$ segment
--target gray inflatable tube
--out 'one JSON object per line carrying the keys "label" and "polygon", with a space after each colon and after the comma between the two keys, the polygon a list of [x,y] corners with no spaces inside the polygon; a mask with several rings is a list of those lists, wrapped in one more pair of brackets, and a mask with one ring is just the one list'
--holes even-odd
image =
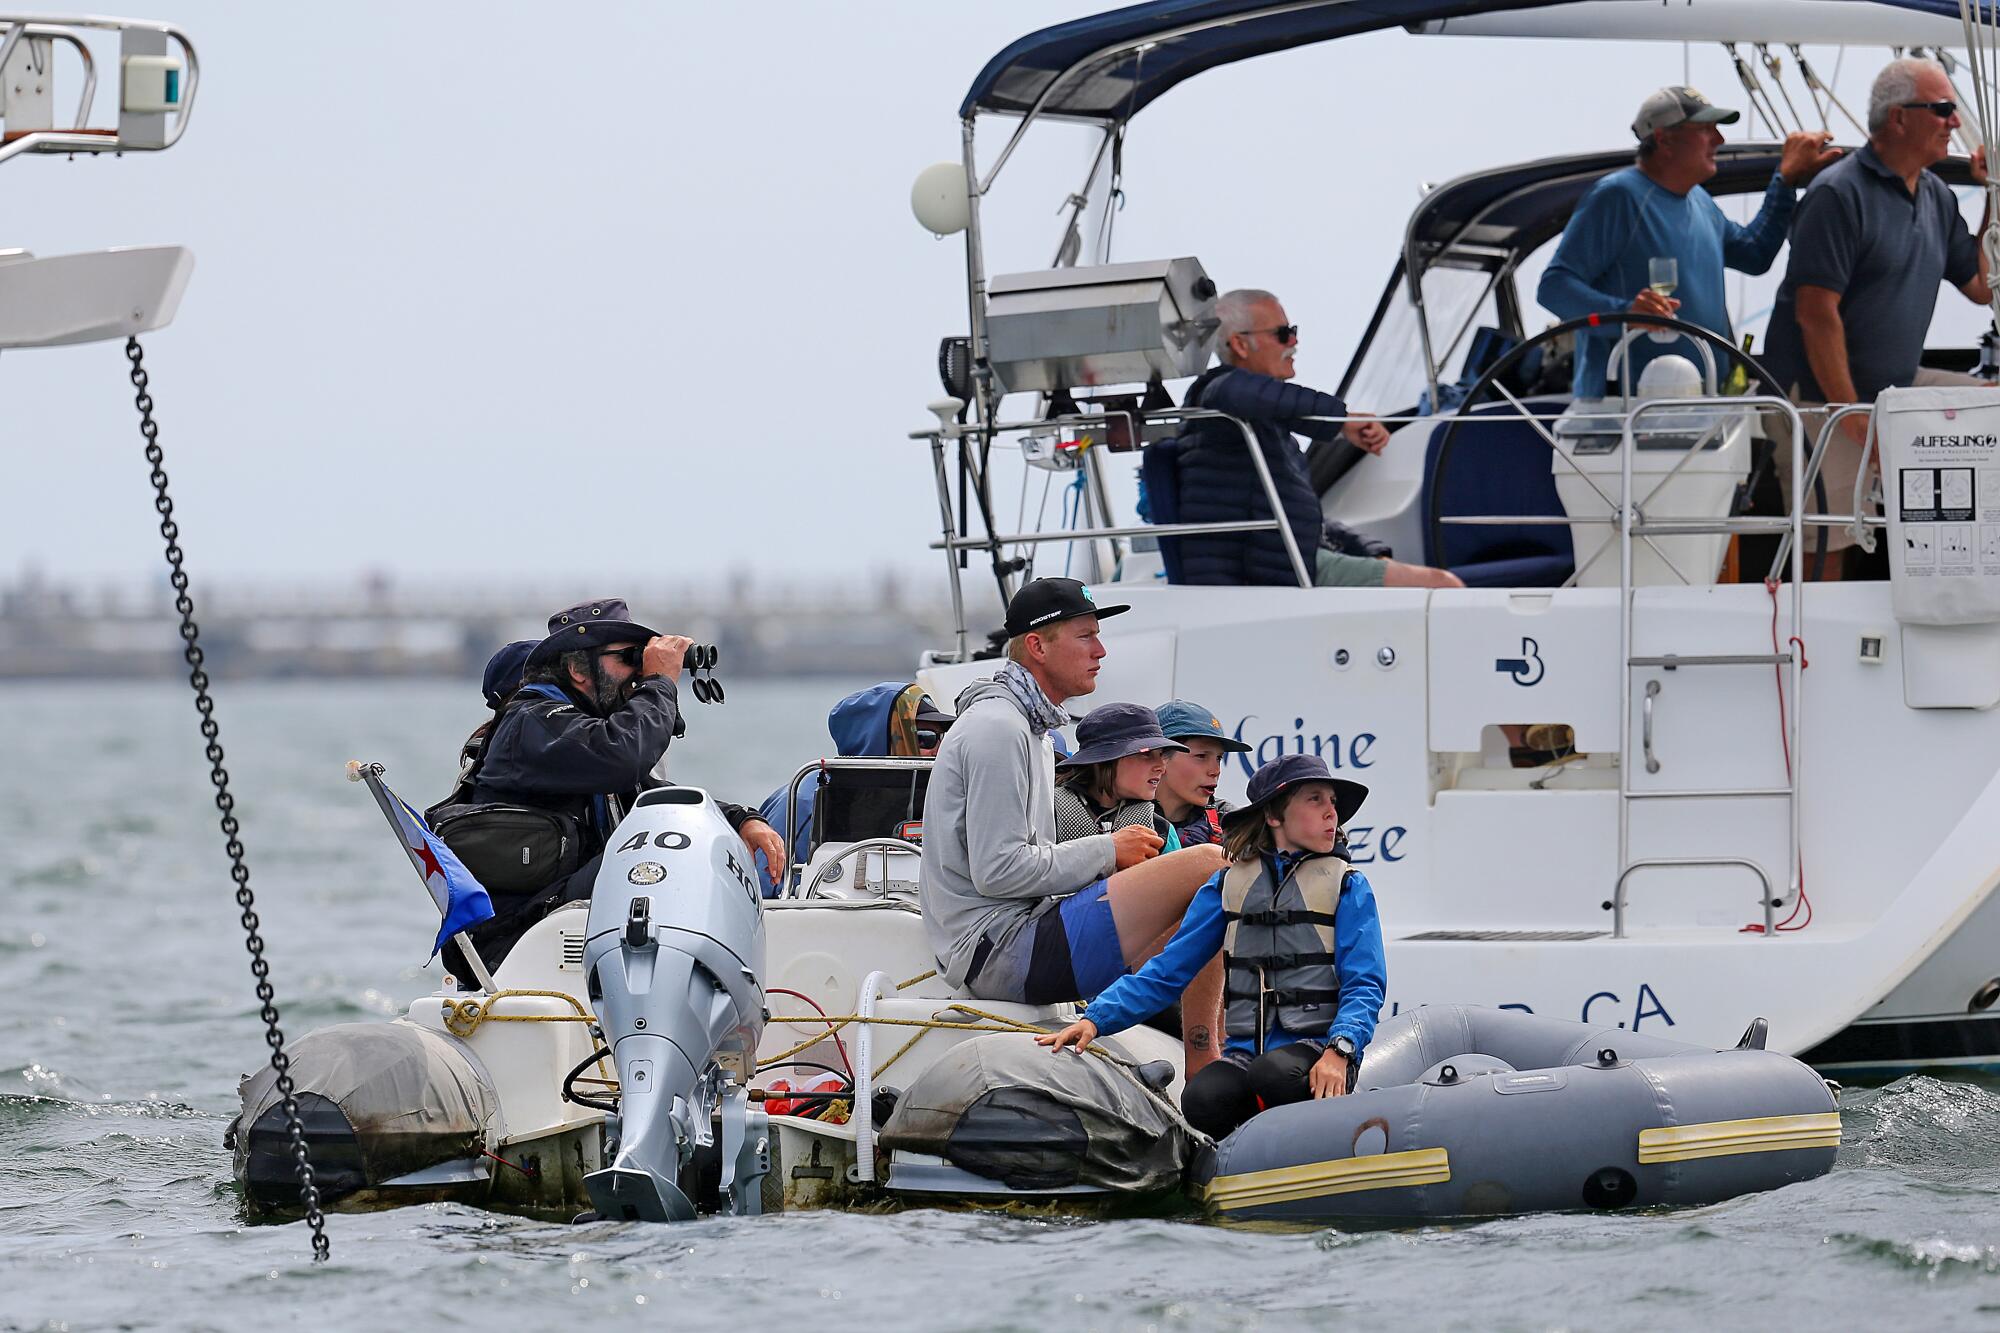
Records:
{"label": "gray inflatable tube", "polygon": [[1192,1180],[1210,1210],[1230,1218],[1297,1221],[1446,1219],[1527,1212],[1705,1204],[1818,1176],[1830,1170],[1840,1141],[1840,1118],[1829,1086],[1801,1061],[1762,1048],[1763,1024],[1759,1019],[1736,1050],[1717,1051],[1656,1036],[1503,1010],[1432,1005],[1384,1021],[1365,1053],[1356,1093],[1276,1107],[1255,1116],[1197,1161]]}

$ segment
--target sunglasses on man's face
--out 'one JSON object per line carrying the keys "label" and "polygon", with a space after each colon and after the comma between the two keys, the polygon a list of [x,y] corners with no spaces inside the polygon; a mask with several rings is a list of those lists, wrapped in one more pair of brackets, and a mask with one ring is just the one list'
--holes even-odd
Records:
{"label": "sunglasses on man's face", "polygon": [[597,654],[601,658],[609,658],[619,661],[629,668],[637,669],[643,660],[644,648],[639,645],[628,645],[621,647],[607,649]]}
{"label": "sunglasses on man's face", "polygon": [[925,749],[935,749],[941,744],[943,732],[935,728],[919,727],[915,733],[919,747]]}
{"label": "sunglasses on man's face", "polygon": [[1297,341],[1301,327],[1296,324],[1287,324],[1266,329],[1246,330],[1242,336],[1254,336],[1267,333],[1273,335],[1281,345],[1291,345]]}
{"label": "sunglasses on man's face", "polygon": [[1956,113],[1958,105],[1953,99],[1927,102],[1910,102],[1899,104],[1906,109],[1926,109],[1941,119],[1949,119]]}

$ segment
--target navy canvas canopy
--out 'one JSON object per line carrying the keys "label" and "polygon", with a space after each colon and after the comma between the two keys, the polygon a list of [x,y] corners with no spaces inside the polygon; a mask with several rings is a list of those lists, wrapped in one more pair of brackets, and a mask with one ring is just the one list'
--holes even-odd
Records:
{"label": "navy canvas canopy", "polygon": [[[1544,7],[1560,0],[1274,0],[1154,0],[1048,27],[1015,41],[986,64],[961,105],[961,117],[981,113],[1025,114],[1038,108],[1041,115],[1109,122],[1125,120],[1185,79],[1210,68],[1293,47],[1398,26],[1408,26],[1479,12]],[[1957,18],[1957,0],[1879,0],[1893,6]],[[1863,3],[1869,0],[1827,0],[1831,3]]]}
{"label": "navy canvas canopy", "polygon": [[[1413,213],[1407,233],[1411,252],[1420,259],[1453,245],[1473,245],[1522,257],[1562,231],[1585,193],[1607,174],[1633,163],[1630,149],[1543,159],[1461,177],[1428,192]],[[1782,146],[1773,142],[1727,143],[1716,150],[1717,174],[1702,185],[1712,197],[1762,193],[1781,162]],[[1965,158],[1951,157],[1933,165],[1932,170],[1954,187],[1973,184]]]}

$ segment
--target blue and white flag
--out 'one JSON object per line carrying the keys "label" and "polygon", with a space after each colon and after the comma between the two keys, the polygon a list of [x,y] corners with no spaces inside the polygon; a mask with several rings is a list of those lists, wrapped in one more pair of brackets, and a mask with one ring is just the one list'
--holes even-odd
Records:
{"label": "blue and white flag", "polygon": [[452,936],[496,915],[487,891],[416,811],[377,779],[370,779],[386,799],[384,807],[400,834],[406,851],[442,915],[442,923],[433,947],[433,957]]}

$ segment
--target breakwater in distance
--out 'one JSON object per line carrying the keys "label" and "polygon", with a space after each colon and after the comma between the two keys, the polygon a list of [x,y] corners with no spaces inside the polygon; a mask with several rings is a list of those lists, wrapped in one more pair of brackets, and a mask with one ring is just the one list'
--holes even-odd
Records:
{"label": "breakwater in distance", "polygon": [[[886,570],[864,576],[780,578],[734,573],[671,582],[611,575],[595,579],[402,580],[379,574],[320,581],[201,580],[194,589],[202,642],[211,674],[224,679],[478,677],[492,651],[509,640],[542,637],[549,614],[591,596],[624,596],[639,622],[720,647],[723,679],[786,676],[890,676],[913,671],[922,652],[952,646],[955,630],[942,579]],[[172,592],[164,577],[142,585],[53,580],[31,573],[0,584],[0,679],[149,679],[185,675]]]}

